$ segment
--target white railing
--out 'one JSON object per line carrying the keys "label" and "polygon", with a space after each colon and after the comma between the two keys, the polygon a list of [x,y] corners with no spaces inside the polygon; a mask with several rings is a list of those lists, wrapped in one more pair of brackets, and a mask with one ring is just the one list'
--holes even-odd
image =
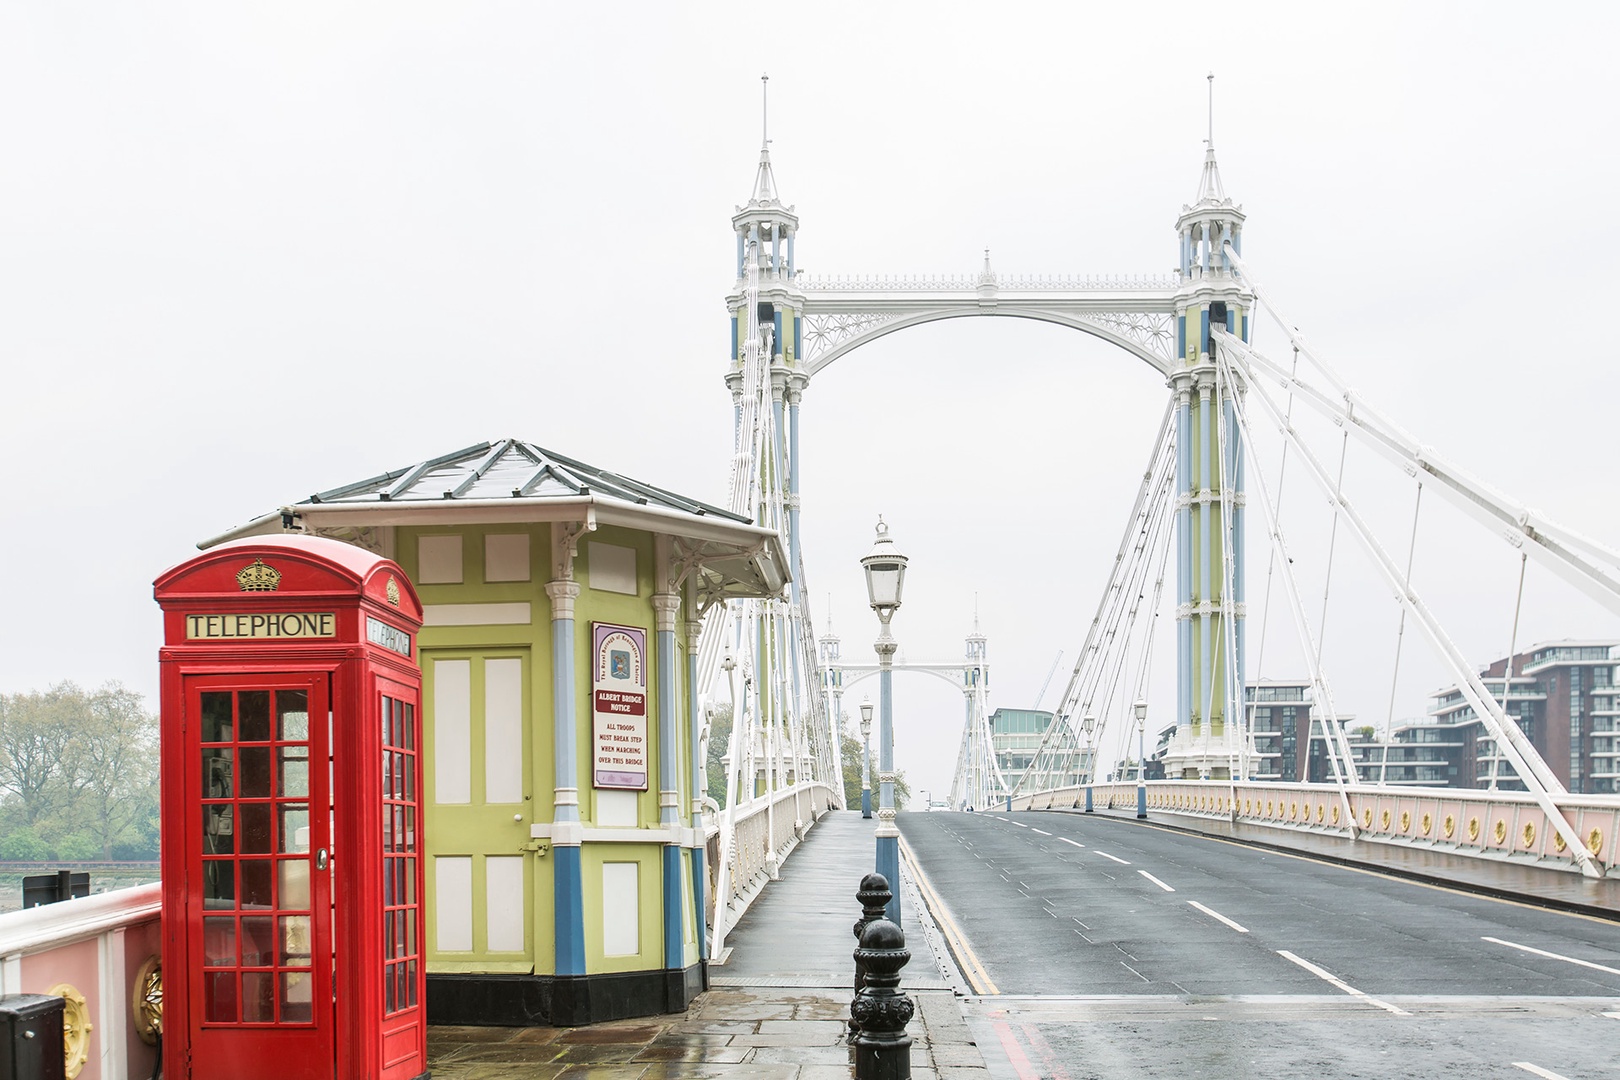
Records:
{"label": "white railing", "polygon": [[1097,275],[896,275],[892,276],[810,275],[800,272],[793,282],[806,291],[831,292],[973,292],[983,286],[992,286],[999,290],[1087,292],[1092,291],[1172,291],[1180,285],[1178,277],[1145,274]]}
{"label": "white railing", "polygon": [[[1581,870],[1572,850],[1530,793],[1441,788],[1324,785],[1175,780],[1146,782],[1148,809],[1154,813],[1187,816],[1416,847],[1576,872]],[[1620,863],[1620,796],[1561,794],[1552,797],[1558,809],[1571,824],[1594,862],[1611,877]],[[1086,788],[1081,785],[1013,798],[1012,809],[1084,809]],[[1094,809],[1134,809],[1137,805],[1137,784],[1128,782],[1091,785]]]}
{"label": "white railing", "polygon": [[[770,880],[775,880],[779,867],[814,823],[834,805],[835,791],[825,783],[812,781],[779,791],[774,798],[761,797],[737,804],[736,808],[720,812],[720,821],[708,829],[706,851],[708,888],[706,916],[711,935],[710,957],[721,957],[726,933],[733,927]],[[722,847],[730,848],[728,859]]]}
{"label": "white railing", "polygon": [[[144,963],[161,952],[161,885],[152,883],[0,915],[0,994],[56,994],[68,999],[70,1014],[82,996],[82,1022],[88,1026],[87,1055],[78,1080],[125,1080],[152,1075],[156,1049],[145,1044],[133,1028],[132,993],[135,976]],[[74,1046],[75,1032],[67,1033],[68,1046]]]}

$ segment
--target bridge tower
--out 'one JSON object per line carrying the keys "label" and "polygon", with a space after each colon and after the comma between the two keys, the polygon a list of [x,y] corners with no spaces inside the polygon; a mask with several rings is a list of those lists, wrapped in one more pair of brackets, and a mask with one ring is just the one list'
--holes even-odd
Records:
{"label": "bridge tower", "polygon": [[1176,473],[1177,686],[1176,725],[1165,759],[1167,777],[1229,777],[1232,762],[1251,759],[1242,743],[1250,738],[1243,723],[1244,643],[1244,463],[1232,400],[1243,390],[1222,380],[1213,359],[1212,324],[1249,341],[1254,303],[1252,291],[1240,281],[1224,248],[1228,242],[1240,256],[1244,213],[1224,192],[1210,132],[1197,199],[1178,216],[1180,284],[1174,295],[1177,352],[1169,376],[1175,401]]}

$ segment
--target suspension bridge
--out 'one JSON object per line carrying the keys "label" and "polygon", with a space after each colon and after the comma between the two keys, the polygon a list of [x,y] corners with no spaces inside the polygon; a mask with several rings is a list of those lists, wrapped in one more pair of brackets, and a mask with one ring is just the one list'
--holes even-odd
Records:
{"label": "suspension bridge", "polygon": [[[1194,198],[1174,220],[1177,270],[1164,278],[1106,274],[1024,277],[997,272],[987,250],[977,275],[893,276],[809,275],[796,267],[799,215],[781,198],[764,138],[752,190],[731,221],[736,241],[727,372],[735,430],[730,509],[784,533],[794,577],[783,597],[732,601],[705,626],[701,686],[719,687],[706,708],[732,703],[734,724],[716,857],[728,868],[712,928],[712,956],[754,890],[743,880],[774,877],[779,857],[741,855],[734,839],[741,827],[810,782],[838,789],[845,695],[857,680],[897,669],[919,671],[957,685],[964,703],[951,810],[1131,808],[1176,819],[1261,827],[1273,835],[1375,842],[1605,877],[1620,859],[1616,699],[1595,698],[1596,718],[1570,732],[1568,764],[1543,760],[1518,702],[1521,668],[1490,676],[1468,661],[1411,577],[1425,494],[1437,495],[1475,521],[1479,543],[1500,545],[1549,569],[1602,610],[1620,614],[1620,552],[1566,528],[1476,479],[1396,425],[1303,336],[1266,290],[1263,258],[1244,255],[1244,210],[1225,192],[1211,136]],[[1169,391],[1107,579],[1058,702],[1027,768],[1004,769],[991,726],[987,637],[975,626],[959,659],[906,663],[880,652],[876,663],[850,661],[831,632],[816,636],[800,535],[800,401],[808,384],[838,359],[885,336],[929,323],[984,316],[1033,320],[1080,331],[1142,360]],[[1453,696],[1480,728],[1472,750],[1489,774],[1457,776],[1445,788],[1391,783],[1352,742],[1322,647],[1335,562],[1353,545],[1399,612],[1391,690],[1412,637],[1425,642],[1455,685]],[[1275,753],[1257,741],[1267,620],[1275,607],[1307,670],[1301,686],[1326,763],[1321,782],[1277,783]],[[1294,556],[1282,490],[1304,481],[1327,509],[1324,600],[1314,613]],[[1391,465],[1389,488],[1406,490],[1414,510],[1401,530],[1380,529],[1343,482],[1351,449]],[[1151,697],[1153,663],[1174,669],[1174,701]],[[1256,325],[1274,322],[1287,344],[1279,356],[1256,346]],[[1106,740],[1128,752],[1113,778],[1095,775]],[[892,781],[895,767],[886,745],[878,780]],[[897,835],[885,802],[877,836]],[[1326,424],[1331,453],[1308,428]]]}

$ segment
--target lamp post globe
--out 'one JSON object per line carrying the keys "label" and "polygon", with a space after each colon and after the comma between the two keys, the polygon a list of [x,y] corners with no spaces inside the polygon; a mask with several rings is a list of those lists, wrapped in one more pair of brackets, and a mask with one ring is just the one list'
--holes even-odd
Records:
{"label": "lamp post globe", "polygon": [[870,700],[864,700],[859,707],[861,716],[860,727],[862,738],[862,797],[861,802],[862,818],[871,819],[870,764],[870,736],[873,710],[873,706]]}
{"label": "lamp post globe", "polygon": [[1133,707],[1139,733],[1137,818],[1144,820],[1147,816],[1145,777],[1145,724],[1148,708],[1146,701],[1138,698]]}
{"label": "lamp post globe", "polygon": [[890,880],[893,896],[885,912],[890,922],[900,925],[898,830],[895,824],[893,741],[892,664],[897,645],[890,632],[890,621],[901,605],[907,560],[890,537],[888,527],[880,515],[876,527],[876,538],[873,549],[860,560],[866,580],[870,605],[880,620],[880,634],[875,646],[878,658],[880,680],[879,823],[875,831],[876,871]]}

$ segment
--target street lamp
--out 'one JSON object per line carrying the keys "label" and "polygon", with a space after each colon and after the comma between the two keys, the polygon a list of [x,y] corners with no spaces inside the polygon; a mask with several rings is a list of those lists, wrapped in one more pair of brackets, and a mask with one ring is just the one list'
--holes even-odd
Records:
{"label": "street lamp", "polygon": [[1096,722],[1094,715],[1088,712],[1083,716],[1082,727],[1085,734],[1087,747],[1087,762],[1085,799],[1086,803],[1085,809],[1087,813],[1093,812],[1093,803],[1092,786],[1095,781],[1095,753],[1092,740]]}
{"label": "street lamp", "polygon": [[1138,699],[1133,706],[1139,734],[1137,819],[1147,818],[1147,806],[1145,782],[1145,722],[1148,710],[1146,700]]}
{"label": "street lamp", "polygon": [[880,751],[879,772],[880,790],[879,823],[875,833],[876,871],[888,879],[893,895],[886,912],[889,921],[900,925],[898,831],[895,825],[892,692],[892,659],[898,647],[890,632],[890,621],[900,606],[907,561],[890,538],[888,527],[880,516],[876,526],[876,541],[870,553],[861,559],[867,585],[870,605],[880,619],[881,631],[875,646],[880,671]]}
{"label": "street lamp", "polygon": [[870,736],[873,708],[872,703],[868,700],[864,700],[859,707],[861,716],[860,725],[862,736],[862,818],[871,819],[870,764]]}

